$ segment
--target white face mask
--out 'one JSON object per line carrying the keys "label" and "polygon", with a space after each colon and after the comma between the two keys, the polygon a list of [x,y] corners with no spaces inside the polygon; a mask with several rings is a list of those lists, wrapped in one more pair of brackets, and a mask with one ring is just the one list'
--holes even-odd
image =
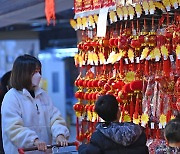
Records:
{"label": "white face mask", "polygon": [[40,80],[41,80],[41,76],[39,72],[35,73],[32,77],[32,86],[39,86]]}

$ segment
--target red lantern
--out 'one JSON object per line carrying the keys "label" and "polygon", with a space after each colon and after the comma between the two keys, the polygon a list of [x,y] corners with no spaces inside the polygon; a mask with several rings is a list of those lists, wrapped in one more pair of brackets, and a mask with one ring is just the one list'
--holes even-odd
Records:
{"label": "red lantern", "polygon": [[117,87],[116,85],[117,89],[121,90],[122,88],[125,84],[122,80],[118,80],[116,83]]}
{"label": "red lantern", "polygon": [[111,78],[106,82],[110,85],[115,81],[115,78]]}
{"label": "red lantern", "polygon": [[84,80],[83,79],[79,79],[77,84],[80,86],[84,86],[83,85]]}
{"label": "red lantern", "polygon": [[111,85],[110,87],[109,83],[107,83],[104,85],[104,89],[107,91],[110,91],[111,89]]}
{"label": "red lantern", "polygon": [[109,44],[112,48],[115,44],[114,45],[115,38],[111,38],[109,41]]}
{"label": "red lantern", "polygon": [[133,91],[142,91],[143,87],[143,81],[141,80],[134,80],[136,81],[132,81],[130,84],[130,89]]}
{"label": "red lantern", "polygon": [[93,87],[98,87],[98,84],[99,80],[94,80],[93,83]]}
{"label": "red lantern", "polygon": [[133,92],[130,87],[130,83],[126,84],[125,84],[122,89],[124,93],[132,93]]}
{"label": "red lantern", "polygon": [[139,41],[141,45],[146,42],[145,41],[144,35],[140,35],[139,37]]}
{"label": "red lantern", "polygon": [[91,93],[93,92],[89,93],[88,98],[88,100],[92,100],[92,97],[93,93]]}
{"label": "red lantern", "polygon": [[89,80],[83,80],[82,87],[87,87],[87,81]]}
{"label": "red lantern", "polygon": [[99,87],[103,87],[105,85],[106,81],[105,79],[101,79],[98,81],[98,85]]}
{"label": "red lantern", "polygon": [[114,43],[113,43],[115,47],[118,47],[118,38],[115,38],[114,41]]}
{"label": "red lantern", "polygon": [[92,95],[92,99],[95,100],[97,99],[97,96],[98,92],[94,92]]}
{"label": "red lantern", "polygon": [[134,48],[140,48],[141,47],[141,43],[140,42],[138,39],[134,39],[132,40],[131,41],[131,47]]}
{"label": "red lantern", "polygon": [[75,80],[74,85],[78,87],[79,85],[78,84],[78,80]]}
{"label": "red lantern", "polygon": [[75,94],[75,97],[78,98],[79,98],[80,94],[78,93],[81,93],[77,91]]}
{"label": "red lantern", "polygon": [[88,100],[88,94],[90,93],[85,92],[87,93],[85,93],[83,98],[85,99],[83,100]]}

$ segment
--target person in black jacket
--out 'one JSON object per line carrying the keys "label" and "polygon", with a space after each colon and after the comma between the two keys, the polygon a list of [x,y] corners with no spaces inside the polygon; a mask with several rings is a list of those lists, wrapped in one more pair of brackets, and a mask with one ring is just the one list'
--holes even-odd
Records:
{"label": "person in black jacket", "polygon": [[78,150],[79,154],[148,154],[148,148],[146,145],[146,136],[141,126],[134,124],[129,122],[121,123],[118,122],[120,117],[120,110],[118,104],[118,103],[115,97],[111,95],[105,95],[100,97],[99,97],[95,105],[95,111],[97,112],[98,116],[102,118],[105,122],[97,124],[96,130],[92,135],[90,141],[90,143],[86,144],[84,144],[84,143],[80,145]]}
{"label": "person in black jacket", "polygon": [[4,96],[10,88],[9,80],[10,82],[11,71],[6,72],[1,78],[0,81],[0,103],[1,101],[2,103]]}
{"label": "person in black jacket", "polygon": [[[2,103],[4,96],[6,93],[10,88],[9,81],[10,81],[11,71],[6,72],[1,78],[0,81],[0,102]],[[4,154],[3,146],[2,139],[2,134],[1,125],[0,128],[0,154]],[[1,115],[0,113],[0,117],[1,119]]]}
{"label": "person in black jacket", "polygon": [[178,148],[180,148],[180,114],[174,119],[173,119],[166,124],[164,131],[164,135],[167,142],[168,146]]}

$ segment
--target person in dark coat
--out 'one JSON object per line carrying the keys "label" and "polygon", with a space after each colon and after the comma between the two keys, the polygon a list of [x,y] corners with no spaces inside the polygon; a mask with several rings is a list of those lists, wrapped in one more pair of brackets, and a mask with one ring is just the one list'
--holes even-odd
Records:
{"label": "person in dark coat", "polygon": [[166,141],[168,145],[168,146],[176,148],[179,148],[179,153],[180,151],[180,114],[178,115],[177,115],[175,119],[170,120],[166,125],[164,130],[164,134]]}
{"label": "person in dark coat", "polygon": [[[10,88],[9,81],[10,81],[11,71],[6,72],[1,78],[0,81],[0,102],[2,103],[4,96],[6,93]],[[4,154],[3,146],[2,139],[2,134],[1,125],[0,128],[0,154]],[[1,115],[0,113],[0,117],[1,119]]]}
{"label": "person in dark coat", "polygon": [[141,126],[129,122],[121,123],[118,122],[120,117],[120,110],[118,106],[118,103],[115,97],[111,95],[105,95],[101,97],[100,96],[95,105],[95,110],[99,117],[100,117],[106,122],[100,123],[97,125],[96,130],[92,135],[90,141],[90,143],[86,144],[84,144],[84,143],[80,145],[78,150],[79,154],[148,154],[148,148],[146,145],[146,136]]}
{"label": "person in dark coat", "polygon": [[11,71],[6,72],[1,78],[0,81],[0,102],[2,102],[5,94],[6,94],[6,93],[10,88],[10,84],[9,84],[11,73]]}

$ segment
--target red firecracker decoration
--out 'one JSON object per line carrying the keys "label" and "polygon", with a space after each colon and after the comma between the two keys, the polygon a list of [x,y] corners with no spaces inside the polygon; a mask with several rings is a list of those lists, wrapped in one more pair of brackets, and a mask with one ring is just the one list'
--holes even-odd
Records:
{"label": "red firecracker decoration", "polygon": [[54,24],[55,26],[55,18],[56,20],[55,15],[55,4],[54,0],[45,0],[45,13],[48,26],[49,25],[52,19]]}
{"label": "red firecracker decoration", "polygon": [[147,59],[145,62],[144,72],[147,77],[149,74],[149,61]]}
{"label": "red firecracker decoration", "polygon": [[165,76],[168,77],[169,77],[171,69],[169,58],[168,60],[164,60],[163,63],[163,71]]}
{"label": "red firecracker decoration", "polygon": [[140,106],[139,108],[140,104],[140,100],[138,95],[137,93],[136,99],[135,110],[134,115],[135,119],[137,119],[139,114],[139,110]]}
{"label": "red firecracker decoration", "polygon": [[142,91],[143,87],[143,81],[141,80],[136,80],[130,83],[130,89],[133,90],[136,94],[137,92],[136,98],[136,102],[134,110],[136,110],[134,112],[135,118],[138,118],[138,116],[140,112],[140,107],[141,107],[140,102],[139,93]]}
{"label": "red firecracker decoration", "polygon": [[133,117],[134,109],[134,105],[133,100],[131,95],[130,106],[130,114],[131,120]]}

